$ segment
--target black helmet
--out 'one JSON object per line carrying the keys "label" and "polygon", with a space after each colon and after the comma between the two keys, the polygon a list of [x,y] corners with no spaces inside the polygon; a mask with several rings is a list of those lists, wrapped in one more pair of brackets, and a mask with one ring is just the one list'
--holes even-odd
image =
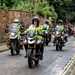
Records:
{"label": "black helmet", "polygon": [[45,20],[45,23],[48,24],[49,24],[49,20]]}
{"label": "black helmet", "polygon": [[39,24],[39,17],[38,16],[34,16],[32,19],[32,23],[33,25],[36,20],[37,24],[38,26]]}

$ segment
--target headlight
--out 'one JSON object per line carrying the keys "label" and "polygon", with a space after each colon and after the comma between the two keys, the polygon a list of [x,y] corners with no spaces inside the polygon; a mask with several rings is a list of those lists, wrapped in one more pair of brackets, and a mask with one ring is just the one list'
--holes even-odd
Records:
{"label": "headlight", "polygon": [[63,36],[60,37],[63,39]]}
{"label": "headlight", "polygon": [[57,35],[60,33],[57,31],[56,34]]}
{"label": "headlight", "polygon": [[47,30],[45,33],[48,34]]}
{"label": "headlight", "polygon": [[10,33],[11,36],[15,36],[15,33]]}

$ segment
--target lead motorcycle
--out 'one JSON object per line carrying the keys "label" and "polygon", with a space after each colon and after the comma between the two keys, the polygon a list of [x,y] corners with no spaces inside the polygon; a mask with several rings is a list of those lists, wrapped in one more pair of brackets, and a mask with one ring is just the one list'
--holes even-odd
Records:
{"label": "lead motorcycle", "polygon": [[25,42],[24,40],[25,45],[25,49],[27,49],[28,65],[30,69],[31,68],[34,66],[38,66],[39,62],[41,59],[41,57],[42,55],[40,50],[42,50],[42,53],[44,48],[43,41],[42,40],[38,40],[33,38],[33,35],[35,34],[30,34],[32,33],[26,35],[26,37]]}
{"label": "lead motorcycle", "polygon": [[17,26],[13,25],[10,30],[9,35],[9,48],[11,51],[10,50],[11,55],[16,55],[14,54],[19,55],[20,51],[19,46],[18,36],[16,34],[16,27]]}

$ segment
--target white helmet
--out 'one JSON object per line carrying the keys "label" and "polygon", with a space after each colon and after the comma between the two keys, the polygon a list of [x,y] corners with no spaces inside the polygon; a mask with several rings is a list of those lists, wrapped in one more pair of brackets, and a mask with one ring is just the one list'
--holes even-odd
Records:
{"label": "white helmet", "polygon": [[38,17],[37,15],[33,17],[32,20],[38,19],[39,21],[39,15]]}

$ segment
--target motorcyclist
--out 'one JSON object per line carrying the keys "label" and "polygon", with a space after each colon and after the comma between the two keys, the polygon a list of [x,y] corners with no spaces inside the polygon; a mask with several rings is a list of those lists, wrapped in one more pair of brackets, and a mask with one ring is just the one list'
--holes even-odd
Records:
{"label": "motorcyclist", "polygon": [[43,26],[44,34],[46,35],[44,35],[47,40],[45,41],[49,42],[51,39],[50,29],[49,24],[49,20],[45,20],[45,22]]}
{"label": "motorcyclist", "polygon": [[[35,28],[35,26],[33,22],[33,17],[32,19],[32,23],[24,32],[24,34],[28,35],[27,34],[31,36],[32,38],[35,32],[34,30]],[[25,58],[27,58],[27,53],[28,45],[26,41],[25,44],[24,43],[26,53]]]}
{"label": "motorcyclist", "polygon": [[[15,20],[10,24],[8,29],[9,33],[14,32],[16,33],[17,39],[16,37],[16,42],[17,46],[16,44],[17,47],[17,51],[19,51],[15,54],[18,55],[20,51],[19,46],[20,33],[20,29],[21,25],[20,20],[16,18],[17,19],[13,19]],[[9,41],[9,43],[10,43],[10,42]],[[13,55],[14,55],[14,54],[13,53]]]}
{"label": "motorcyclist", "polygon": [[20,37],[20,30],[21,24],[19,19],[14,19],[14,21],[10,24],[9,28],[9,32],[16,32],[16,34],[19,40]]}
{"label": "motorcyclist", "polygon": [[43,26],[45,31],[46,29],[47,33],[49,29],[49,21],[47,20],[46,19],[44,25]]}
{"label": "motorcyclist", "polygon": [[[43,26],[39,24],[39,17],[38,16],[34,16],[32,19],[32,23],[30,27],[29,25],[29,28],[24,32],[26,33],[30,33],[34,34],[33,37],[35,39],[39,40],[43,40],[43,36],[42,37],[43,33]],[[42,61],[43,57],[43,49],[44,51],[43,46],[43,41],[41,43],[41,49],[40,47],[41,56],[40,58]],[[36,49],[36,53],[37,53],[39,46],[39,45],[38,43],[36,47],[38,47]]]}
{"label": "motorcyclist", "polygon": [[62,32],[60,33],[64,32],[64,27],[62,23],[64,22],[61,20],[59,20],[58,23],[55,28],[55,31]]}
{"label": "motorcyclist", "polygon": [[55,46],[56,37],[57,38],[58,37],[57,34],[61,35],[59,36],[64,36],[64,27],[62,23],[64,22],[61,20],[59,20],[58,23],[55,28],[55,37],[53,42]]}
{"label": "motorcyclist", "polygon": [[62,34],[60,35],[64,37],[64,42],[67,42],[69,40],[67,39],[68,35],[67,32],[64,31],[66,30],[63,24],[63,21],[61,20],[59,20],[59,25],[58,29],[59,27],[58,31]]}

